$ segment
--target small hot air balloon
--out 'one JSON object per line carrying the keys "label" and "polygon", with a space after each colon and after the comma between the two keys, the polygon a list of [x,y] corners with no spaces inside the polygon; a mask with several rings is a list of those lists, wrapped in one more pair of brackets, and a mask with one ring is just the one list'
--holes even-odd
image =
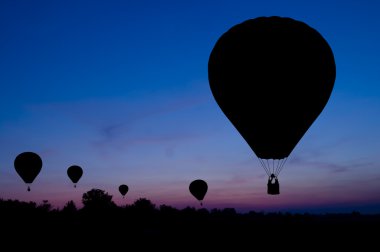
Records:
{"label": "small hot air balloon", "polygon": [[[23,152],[16,157],[14,161],[14,166],[16,171],[26,184],[31,184],[37,176],[41,170],[42,166],[42,160],[39,155],[33,152]],[[28,185],[28,189],[26,190],[30,191],[30,185]]]}
{"label": "small hot air balloon", "polygon": [[122,195],[123,197],[124,199],[124,197],[127,193],[129,189],[127,185],[123,184],[119,186],[119,191]]}
{"label": "small hot air balloon", "polygon": [[[282,169],[286,160],[300,140],[322,111],[327,103],[333,90],[336,74],[336,67],[333,53],[329,45],[319,32],[303,22],[288,18],[274,16],[272,17],[261,17],[247,20],[232,27],[219,38],[210,55],[208,65],[208,74],[211,91],[218,105],[225,115],[245,140],[256,155],[269,178],[268,187],[268,194],[279,194],[279,188],[270,188],[278,186],[278,176]],[[276,182],[272,183],[273,178]]]}
{"label": "small hot air balloon", "polygon": [[189,190],[192,195],[198,200],[200,201],[200,205],[203,206],[202,201],[207,193],[208,187],[207,183],[203,180],[199,179],[192,181],[189,186]]}
{"label": "small hot air balloon", "polygon": [[77,165],[71,165],[67,170],[67,174],[68,176],[74,184],[74,187],[76,187],[76,184],[79,180],[83,174],[83,171],[81,167]]}

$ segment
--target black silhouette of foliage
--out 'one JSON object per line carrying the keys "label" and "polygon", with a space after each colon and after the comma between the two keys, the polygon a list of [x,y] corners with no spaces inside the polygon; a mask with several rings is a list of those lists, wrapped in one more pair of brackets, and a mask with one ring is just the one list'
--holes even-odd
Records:
{"label": "black silhouette of foliage", "polygon": [[65,205],[62,210],[65,213],[74,213],[78,210],[77,209],[75,202],[73,200],[69,200],[71,201],[68,201]]}
{"label": "black silhouette of foliage", "polygon": [[91,190],[83,194],[82,198],[82,202],[84,206],[84,209],[95,210],[104,210],[116,207],[116,205],[112,200],[113,196],[108,194],[108,193],[103,190],[99,189],[91,189]]}
{"label": "black silhouette of foliage", "polygon": [[[57,244],[71,246],[75,243],[75,248],[97,249],[101,246],[120,246],[120,243],[111,241],[128,241],[128,243],[141,241],[140,245],[147,246],[159,246],[155,241],[159,241],[166,246],[175,245],[179,241],[188,246],[196,246],[228,244],[233,245],[236,250],[242,250],[249,245],[260,242],[274,246],[273,239],[288,239],[293,246],[295,240],[312,243],[317,239],[319,244],[337,244],[337,242],[346,241],[339,244],[340,248],[360,245],[364,250],[366,244],[373,246],[371,242],[378,236],[376,231],[380,226],[380,214],[369,215],[354,211],[348,214],[319,214],[279,212],[258,212],[238,213],[234,208],[214,209],[187,207],[179,209],[166,205],[162,205],[158,208],[149,200],[145,198],[139,198],[130,206],[117,206],[112,200],[112,196],[100,189],[93,189],[83,194],[84,207],[78,209],[73,201],[69,201],[61,211],[52,208],[48,201],[44,201],[40,204],[11,200],[0,200],[0,221],[3,232],[2,241],[6,242],[16,238],[20,241],[28,240],[30,245],[39,240],[53,241]],[[286,243],[279,242],[283,248]]]}
{"label": "black silhouette of foliage", "polygon": [[144,212],[154,212],[156,209],[155,204],[154,204],[149,200],[145,198],[140,198],[136,200],[132,206],[134,208],[139,211]]}
{"label": "black silhouette of foliage", "polygon": [[162,214],[168,214],[166,215],[176,214],[180,211],[179,210],[171,206],[170,206],[163,204],[164,205],[160,205],[159,210]]}
{"label": "black silhouette of foliage", "polygon": [[36,207],[44,212],[50,212],[48,211],[52,210],[52,206],[49,202],[48,200],[43,200],[42,204],[38,205],[38,207]]}

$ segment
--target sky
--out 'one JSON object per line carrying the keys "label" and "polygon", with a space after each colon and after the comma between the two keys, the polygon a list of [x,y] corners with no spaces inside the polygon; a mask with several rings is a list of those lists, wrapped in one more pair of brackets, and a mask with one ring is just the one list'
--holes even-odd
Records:
{"label": "sky", "polygon": [[[82,1],[41,1],[1,0],[0,6],[0,198],[40,202],[47,199],[54,207],[61,208],[71,199],[80,207],[82,195],[93,188],[105,190],[118,205],[132,204],[136,199],[147,198],[158,206],[164,204],[179,208],[189,206],[199,208],[199,203],[190,193],[188,187],[191,181],[203,178],[209,185],[203,204],[206,208],[234,208],[238,211],[351,212],[380,213],[380,26],[380,2],[367,0],[349,1],[262,1],[222,0],[168,1]],[[267,176],[257,157],[220,109],[212,95],[208,81],[208,58],[218,38],[231,27],[246,20],[261,16],[275,16],[288,17],[304,22],[321,33],[332,48],[335,58],[337,75],[333,91],[326,107],[293,150],[279,177],[281,194],[275,196],[266,194]],[[12,165],[16,156],[25,151],[37,152],[43,160],[42,170],[32,184],[30,193]],[[84,174],[75,188],[65,172],[71,164],[83,167]],[[124,200],[118,190],[120,184],[128,184],[129,190]]]}

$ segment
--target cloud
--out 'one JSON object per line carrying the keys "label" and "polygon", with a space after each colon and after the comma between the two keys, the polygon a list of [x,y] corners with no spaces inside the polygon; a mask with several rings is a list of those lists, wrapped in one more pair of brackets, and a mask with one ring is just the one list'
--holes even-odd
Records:
{"label": "cloud", "polygon": [[246,176],[240,175],[233,175],[233,176],[223,182],[223,183],[227,184],[231,186],[240,186],[244,184],[247,185],[252,183],[252,178]]}
{"label": "cloud", "polygon": [[[112,122],[104,120],[97,125],[98,129],[94,129],[98,132],[96,138],[91,144],[96,148],[116,148],[122,150],[131,146],[151,144],[163,144],[191,140],[199,137],[199,133],[193,132],[189,126],[185,124],[187,120],[191,120],[190,116],[186,117],[186,113],[196,107],[205,105],[205,101],[201,99],[181,99],[155,106],[148,106],[144,108],[140,108],[139,113],[134,112],[128,113],[122,118],[114,118]],[[172,150],[169,148],[167,153],[172,154]]]}
{"label": "cloud", "polygon": [[297,176],[305,173],[324,177],[328,174],[342,174],[359,175],[371,173],[376,170],[379,164],[377,160],[380,160],[378,158],[374,158],[365,151],[361,152],[358,146],[354,145],[355,141],[353,138],[350,139],[338,137],[340,138],[319,142],[317,139],[315,142],[306,144],[304,143],[290,155],[285,168],[283,170]]}
{"label": "cloud", "polygon": [[338,173],[345,172],[349,171],[350,166],[339,164],[326,162],[318,161],[312,161],[306,158],[299,156],[294,156],[289,160],[289,164],[306,167],[317,167],[323,169],[329,170],[332,173]]}
{"label": "cloud", "polygon": [[107,139],[113,139],[119,135],[121,130],[122,131],[123,131],[125,127],[125,124],[121,123],[114,123],[116,124],[112,124],[102,127],[100,130],[100,135]]}

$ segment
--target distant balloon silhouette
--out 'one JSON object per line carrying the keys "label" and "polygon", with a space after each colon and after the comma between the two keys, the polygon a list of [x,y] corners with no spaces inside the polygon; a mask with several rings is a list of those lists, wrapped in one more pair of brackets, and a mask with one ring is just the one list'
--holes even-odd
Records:
{"label": "distant balloon silhouette", "polygon": [[[211,91],[217,103],[223,112],[242,136],[259,159],[262,166],[271,180],[279,175],[288,157],[303,136],[322,111],[329,100],[335,82],[336,70],[333,52],[324,38],[314,29],[304,23],[290,18],[274,17],[261,17],[248,20],[234,26],[221,36],[215,45],[210,55],[208,65],[208,74]],[[280,194],[276,188],[277,192],[269,194]]]}
{"label": "distant balloon silhouette", "polygon": [[[30,184],[33,183],[34,180],[40,172],[42,167],[42,160],[39,155],[33,152],[22,152],[24,153],[20,153],[15,159],[14,162],[14,166],[16,171],[26,184]],[[28,186],[27,190],[30,191],[30,186],[28,185]]]}
{"label": "distant balloon silhouette", "polygon": [[83,175],[83,171],[81,167],[77,165],[71,165],[67,170],[67,174],[71,180],[74,184],[74,187],[76,187],[76,184],[82,176]]}
{"label": "distant balloon silhouette", "polygon": [[208,185],[207,184],[204,180],[198,179],[193,181],[192,181],[189,186],[189,190],[192,195],[198,200],[200,201],[201,206],[203,205],[202,202],[206,194],[208,189]]}
{"label": "distant balloon silhouette", "polygon": [[123,197],[124,199],[124,197],[127,193],[129,189],[127,185],[123,184],[119,186],[119,191],[122,195]]}

